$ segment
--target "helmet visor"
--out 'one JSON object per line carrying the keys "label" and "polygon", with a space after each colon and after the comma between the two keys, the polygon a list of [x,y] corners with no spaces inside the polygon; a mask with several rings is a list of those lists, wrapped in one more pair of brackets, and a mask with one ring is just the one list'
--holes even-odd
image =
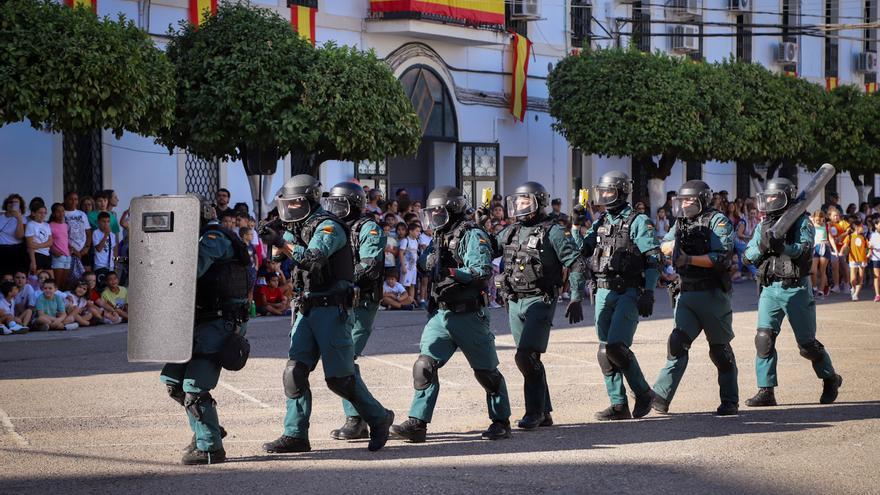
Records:
{"label": "helmet visor", "polygon": [[508,216],[517,218],[529,215],[536,212],[538,209],[538,202],[536,196],[533,194],[527,193],[529,194],[514,194],[506,197],[506,203]]}
{"label": "helmet visor", "polygon": [[612,186],[595,185],[593,188],[593,200],[596,205],[601,206],[605,206],[610,205],[616,202],[618,198],[618,189]]}
{"label": "helmet visor", "polygon": [[767,213],[773,213],[784,209],[788,203],[787,195],[782,191],[771,191],[769,192],[762,192],[757,195],[757,206],[758,210]]}
{"label": "helmet visor", "polygon": [[321,199],[321,207],[328,212],[340,218],[344,218],[348,216],[351,211],[350,203],[346,198],[338,197],[325,197]]}
{"label": "helmet visor", "polygon": [[702,206],[699,199],[695,196],[677,196],[672,199],[672,212],[675,217],[684,218],[692,218],[698,215],[702,210]]}
{"label": "helmet visor", "polygon": [[422,208],[421,213],[422,224],[425,228],[432,229],[440,229],[448,223],[449,219],[449,214],[447,210],[444,206],[432,206],[434,207]]}
{"label": "helmet visor", "polygon": [[308,217],[311,212],[311,206],[308,200],[303,196],[298,196],[291,198],[277,198],[276,201],[279,217],[284,222],[298,222],[303,220]]}

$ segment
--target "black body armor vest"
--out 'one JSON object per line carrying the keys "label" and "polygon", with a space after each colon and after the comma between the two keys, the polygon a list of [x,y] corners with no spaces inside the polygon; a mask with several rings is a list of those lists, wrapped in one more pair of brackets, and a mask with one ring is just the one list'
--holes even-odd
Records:
{"label": "black body armor vest", "polygon": [[295,291],[321,292],[328,291],[339,281],[347,281],[352,282],[354,277],[354,261],[351,244],[351,236],[347,225],[334,215],[322,212],[314,215],[306,220],[294,232],[298,242],[306,249],[318,226],[326,220],[331,220],[342,229],[346,237],[346,246],[330,255],[329,261],[323,269],[324,273],[317,277],[310,277],[309,271],[298,265],[294,269],[292,276]]}
{"label": "black body armor vest", "polygon": [[631,237],[631,228],[639,213],[633,209],[628,216],[620,221],[617,225],[611,225],[607,223],[606,216],[602,216],[596,229],[597,237],[597,244],[589,263],[591,269],[596,278],[601,282],[607,282],[624,287],[641,287],[646,265],[645,258]]}
{"label": "black body armor vest", "polygon": [[473,297],[473,290],[467,289],[475,289],[479,292],[487,288],[487,280],[479,279],[466,284],[454,281],[447,275],[450,269],[456,269],[464,266],[464,261],[459,254],[459,249],[468,231],[481,228],[473,221],[462,221],[443,234],[435,234],[433,242],[434,250],[432,256],[436,257],[430,264],[429,268],[432,276],[432,288],[431,297],[438,302],[444,303],[461,301]]}
{"label": "black body armor vest", "polygon": [[224,236],[231,242],[233,250],[233,258],[214,262],[204,274],[197,280],[196,297],[196,312],[197,318],[217,315],[218,312],[230,310],[234,300],[246,300],[248,295],[248,273],[247,269],[250,264],[250,258],[245,244],[233,233],[216,225],[210,225],[202,232],[202,236],[211,233]]}
{"label": "black body armor vest", "polygon": [[[812,244],[805,248],[799,257],[795,258],[784,255],[772,255],[763,260],[758,269],[758,274],[763,286],[768,286],[777,281],[781,281],[784,288],[788,288],[800,286],[802,278],[808,276],[812,267]],[[801,221],[796,221],[785,235],[785,245],[795,244],[801,227]],[[766,235],[768,231],[776,221],[765,220],[762,224],[761,235]]]}
{"label": "black body armor vest", "polygon": [[[553,219],[549,218],[532,226],[517,224],[508,229],[504,237],[500,239],[503,249],[504,270],[503,275],[503,284],[505,292],[511,296],[529,296],[541,294],[555,295],[555,290],[563,285],[562,270],[559,263],[552,263],[557,259],[549,238],[550,229],[556,224]],[[522,228],[531,228],[528,238],[524,244],[520,242],[520,232]],[[545,253],[548,248],[551,252]]]}

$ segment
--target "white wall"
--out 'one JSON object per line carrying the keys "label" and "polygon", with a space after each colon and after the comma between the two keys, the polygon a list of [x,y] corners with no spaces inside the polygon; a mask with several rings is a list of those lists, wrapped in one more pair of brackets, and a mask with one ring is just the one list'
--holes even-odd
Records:
{"label": "white wall", "polygon": [[[36,196],[42,197],[47,204],[60,200],[60,177],[55,173],[54,144],[56,137],[52,134],[35,130],[25,123],[18,123],[0,127],[0,175],[3,179],[0,188],[0,194],[3,198],[12,193],[17,193],[24,197],[26,203]],[[56,179],[59,186],[56,193]]]}
{"label": "white wall", "polygon": [[133,197],[150,194],[176,194],[178,190],[178,156],[169,154],[167,149],[155,144],[153,139],[126,132],[121,139],[106,139],[107,133],[105,133],[104,150],[105,169],[109,166],[109,188],[114,189],[120,200],[117,213],[121,214],[128,206]]}

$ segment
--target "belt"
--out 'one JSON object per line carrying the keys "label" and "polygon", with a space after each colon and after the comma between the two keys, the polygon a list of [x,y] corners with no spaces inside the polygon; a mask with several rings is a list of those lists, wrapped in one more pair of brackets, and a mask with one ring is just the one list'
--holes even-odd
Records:
{"label": "belt", "polygon": [[806,287],[799,278],[791,278],[771,277],[769,276],[764,278],[762,286],[766,287],[771,285],[775,282],[780,282],[783,289]]}
{"label": "belt", "polygon": [[333,295],[317,296],[311,296],[306,299],[307,304],[311,307],[345,306],[350,306],[350,300],[347,294],[331,294]]}
{"label": "belt", "polygon": [[635,281],[630,281],[623,278],[597,278],[596,282],[597,288],[608,289],[618,292],[622,292],[629,288],[639,288],[639,283]]}
{"label": "belt", "polygon": [[481,297],[477,299],[453,303],[445,302],[438,302],[438,308],[456,313],[471,312],[478,310],[485,306],[484,305]]}

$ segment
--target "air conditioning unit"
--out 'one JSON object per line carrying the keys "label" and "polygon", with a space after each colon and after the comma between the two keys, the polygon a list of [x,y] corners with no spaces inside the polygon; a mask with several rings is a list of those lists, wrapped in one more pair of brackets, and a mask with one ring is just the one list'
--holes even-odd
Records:
{"label": "air conditioning unit", "polygon": [[777,46],[776,59],[777,62],[783,64],[790,64],[797,63],[798,53],[798,47],[797,43],[791,42],[782,42]]}
{"label": "air conditioning unit", "polygon": [[674,26],[671,30],[671,50],[678,53],[689,53],[699,51],[699,29],[695,26],[680,25]]}
{"label": "air conditioning unit", "polygon": [[751,11],[751,0],[729,0],[729,10],[734,13],[745,13]]}
{"label": "air conditioning unit", "polygon": [[865,52],[857,54],[856,67],[856,71],[863,73],[872,73],[877,72],[878,66],[878,55],[874,52]]}
{"label": "air conditioning unit", "polygon": [[511,16],[512,19],[523,20],[536,20],[540,18],[539,0],[513,0]]}
{"label": "air conditioning unit", "polygon": [[701,0],[669,0],[667,3],[667,10],[671,15],[681,17],[693,17],[701,15]]}

